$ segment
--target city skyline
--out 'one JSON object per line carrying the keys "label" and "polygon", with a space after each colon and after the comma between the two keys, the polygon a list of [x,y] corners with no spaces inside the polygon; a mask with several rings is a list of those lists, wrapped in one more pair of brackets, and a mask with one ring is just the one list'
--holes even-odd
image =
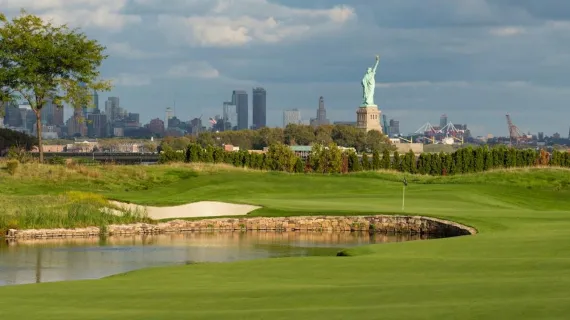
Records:
{"label": "city skyline", "polygon": [[[530,1],[436,0],[436,4],[415,0],[375,3],[353,0],[320,2],[247,0],[229,3],[213,0],[209,2],[176,2],[166,6],[157,1],[127,0],[91,2],[69,0],[65,2],[27,2],[26,11],[79,27],[108,48],[109,59],[102,66],[102,77],[114,80],[115,88],[110,93],[100,93],[99,100],[104,101],[110,96],[119,96],[128,110],[141,113],[141,123],[157,117],[175,100],[179,117],[186,120],[205,114],[213,116],[221,113],[220,102],[229,100],[226,93],[261,86],[267,90],[267,126],[280,126],[283,110],[298,108],[303,115],[313,114],[315,98],[322,95],[327,98],[327,117],[332,121],[351,121],[359,101],[359,80],[370,59],[377,53],[381,56],[377,77],[376,99],[382,113],[401,122],[401,132],[413,132],[425,122],[438,123],[440,114],[447,114],[452,123],[468,123],[474,135],[508,135],[505,114],[509,113],[522,132],[566,133],[568,129],[570,85],[567,75],[570,70],[569,46],[570,10],[564,1],[550,1],[537,6]],[[17,15],[22,4],[10,0],[1,9],[9,16]],[[360,44],[364,42],[376,44],[364,50]],[[251,110],[247,125],[253,124]],[[440,10],[427,10],[436,5]]]}

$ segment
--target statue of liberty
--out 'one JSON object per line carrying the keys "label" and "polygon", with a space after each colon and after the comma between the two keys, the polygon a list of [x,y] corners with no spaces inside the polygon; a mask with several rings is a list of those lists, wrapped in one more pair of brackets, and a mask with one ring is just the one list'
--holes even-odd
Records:
{"label": "statue of liberty", "polygon": [[379,57],[377,54],[376,58],[376,62],[373,68],[368,68],[366,73],[363,78],[361,83],[363,88],[363,99],[361,107],[363,107],[374,105],[375,80],[375,75],[376,71],[379,61]]}

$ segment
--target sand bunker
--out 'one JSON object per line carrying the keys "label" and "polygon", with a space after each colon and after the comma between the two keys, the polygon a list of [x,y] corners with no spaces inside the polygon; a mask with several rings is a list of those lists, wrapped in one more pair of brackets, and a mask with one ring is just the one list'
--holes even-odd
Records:
{"label": "sand bunker", "polygon": [[115,205],[123,210],[126,210],[142,212],[146,211],[148,217],[155,220],[177,218],[209,217],[220,216],[236,216],[245,215],[254,210],[261,208],[260,206],[237,204],[213,201],[202,201],[178,206],[164,207],[143,206],[135,204],[125,203],[114,201],[110,201],[111,204]]}

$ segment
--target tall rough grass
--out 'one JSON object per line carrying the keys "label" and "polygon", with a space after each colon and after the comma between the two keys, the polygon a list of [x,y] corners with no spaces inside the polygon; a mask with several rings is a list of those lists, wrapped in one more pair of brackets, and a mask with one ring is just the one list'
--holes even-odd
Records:
{"label": "tall rough grass", "polygon": [[112,207],[102,196],[91,193],[73,191],[67,193],[62,196],[52,199],[52,203],[42,202],[43,203],[27,202],[20,203],[9,211],[0,212],[0,230],[4,232],[8,229],[29,229],[52,228],[76,228],[93,226],[97,226],[103,228],[110,224],[126,224],[140,222],[145,222],[150,223],[153,221],[147,217],[146,212],[128,211],[120,212],[107,209]]}

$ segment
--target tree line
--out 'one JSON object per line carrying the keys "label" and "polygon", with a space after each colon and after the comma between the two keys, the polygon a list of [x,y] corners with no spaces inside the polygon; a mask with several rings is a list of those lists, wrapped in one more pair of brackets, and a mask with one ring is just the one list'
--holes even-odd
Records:
{"label": "tree line", "polygon": [[0,128],[0,156],[1,156],[11,147],[16,147],[19,149],[23,149],[28,151],[38,144],[38,140],[36,138],[24,133],[3,128]]}
{"label": "tree line", "polygon": [[248,130],[213,132],[202,132],[196,136],[172,137],[165,137],[161,142],[161,148],[167,145],[174,149],[183,149],[190,143],[196,143],[201,145],[205,148],[210,145],[215,146],[220,146],[226,144],[237,146],[241,149],[252,150],[261,150],[274,144],[299,145],[316,145],[314,144],[326,145],[333,143],[339,146],[356,148],[357,152],[376,150],[381,151],[385,149],[394,150],[394,146],[390,142],[387,136],[377,131],[372,131],[366,132],[350,125],[323,125],[316,127],[305,125],[290,124],[283,128],[270,128],[266,127],[255,130]]}
{"label": "tree line", "polygon": [[570,167],[570,153],[561,151],[554,151],[550,154],[543,150],[538,151],[531,149],[519,149],[502,146],[491,148],[487,146],[462,148],[452,153],[422,153],[417,157],[412,150],[403,154],[385,149],[359,154],[353,151],[344,151],[333,142],[327,144],[314,144],[308,157],[303,159],[295,154],[290,147],[282,143],[275,143],[270,145],[266,153],[255,153],[244,150],[236,151],[226,151],[222,148],[211,145],[204,147],[197,143],[191,143],[183,150],[176,150],[167,145],[161,150],[159,163],[175,162],[202,163],[225,163],[240,167],[246,167],[255,169],[296,173],[343,173],[373,170],[393,170],[413,174],[442,175],[450,175],[481,172],[494,169],[541,166]]}

